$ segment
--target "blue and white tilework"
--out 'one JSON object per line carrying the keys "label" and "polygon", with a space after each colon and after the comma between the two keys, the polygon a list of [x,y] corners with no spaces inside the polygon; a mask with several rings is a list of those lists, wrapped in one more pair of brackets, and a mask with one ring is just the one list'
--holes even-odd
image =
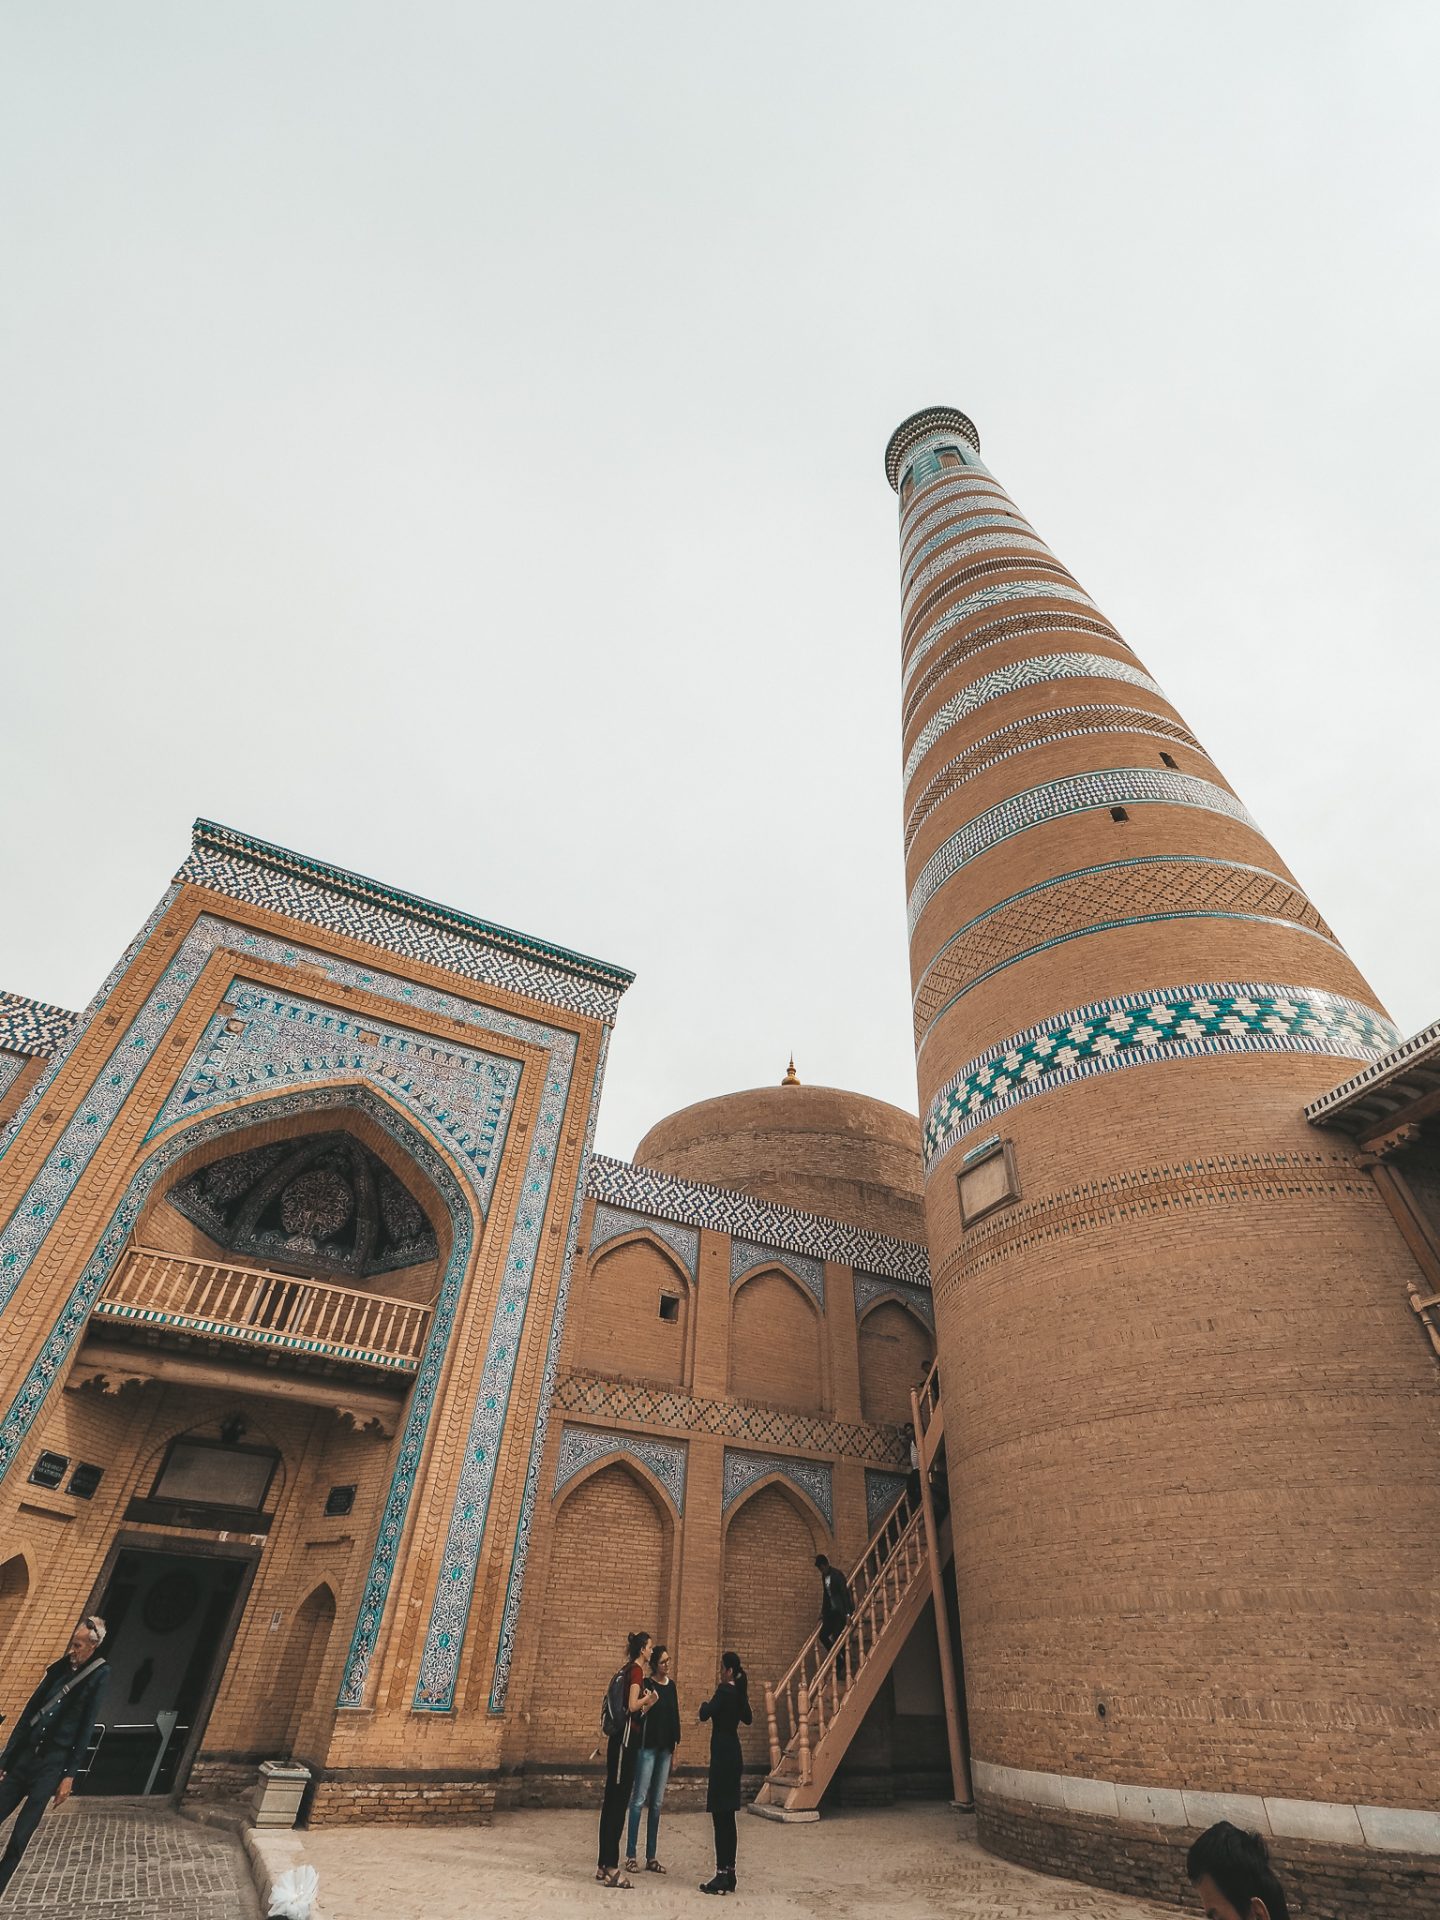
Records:
{"label": "blue and white tilework", "polygon": [[946,840],[920,871],[909,901],[909,926],[912,933],[922,912],[946,882],[967,865],[1006,840],[1042,824],[1080,812],[1117,805],[1131,807],[1160,804],[1200,809],[1227,817],[1260,832],[1241,802],[1227,789],[1194,776],[1131,766],[1066,776],[1020,792],[965,823]]}
{"label": "blue and white tilework", "polygon": [[1064,679],[1100,679],[1142,687],[1158,695],[1163,691],[1148,674],[1124,661],[1088,652],[1038,654],[982,676],[951,695],[923,726],[906,760],[903,777],[907,787],[922,759],[955,723],[992,701],[1033,686]]}
{"label": "blue and white tilework", "polygon": [[651,1234],[663,1243],[678,1257],[693,1281],[698,1280],[699,1229],[656,1219],[628,1210],[603,1205],[596,1207],[589,1244],[591,1252],[625,1235],[640,1232]]}
{"label": "blue and white tilework", "polygon": [[813,1296],[823,1313],[825,1305],[824,1282],[824,1266],[822,1261],[793,1251],[777,1249],[745,1239],[732,1239],[730,1271],[732,1287],[740,1277],[762,1267],[777,1267],[789,1274]]}
{"label": "blue and white tilework", "polygon": [[906,1474],[870,1468],[865,1468],[865,1479],[868,1527],[871,1536],[878,1532],[882,1522],[906,1490]]}
{"label": "blue and white tilework", "polygon": [[[379,885],[204,822],[197,822],[192,852],[176,879],[442,968],[455,975],[534,998],[563,1009],[613,1021],[620,997],[632,978],[626,971],[574,956]],[[553,952],[555,965],[535,955]]]}
{"label": "blue and white tilework", "polygon": [[987,475],[956,479],[931,492],[923,503],[907,503],[901,511],[901,565],[912,557],[915,543],[949,519],[979,509],[1002,510],[1028,526],[1014,501],[999,484]]}
{"label": "blue and white tilework", "polygon": [[1035,578],[979,589],[957,602],[927,628],[907,657],[902,674],[902,695],[920,666],[943,636],[984,610],[1021,600],[1046,599],[1088,609],[1093,616],[1102,617],[1096,603],[1080,589],[1055,579]]}
{"label": "blue and white tilework", "polygon": [[833,1528],[832,1468],[824,1463],[770,1453],[752,1453],[727,1447],[724,1453],[722,1510],[727,1511],[755,1483],[773,1475],[787,1479],[802,1492],[823,1516],[828,1527]]}
{"label": "blue and white tilework", "polygon": [[[559,1285],[554,1304],[539,1397],[510,1562],[489,1699],[490,1712],[503,1712],[511,1673],[533,1524],[540,1490],[541,1467],[558,1376],[564,1324],[578,1246],[579,1223],[585,1192],[584,1171],[576,1182]],[[611,1034],[607,1026],[602,1035],[589,1104],[582,1169],[590,1164]]]}
{"label": "blue and white tilework", "polygon": [[881,1299],[895,1300],[910,1310],[934,1332],[933,1298],[929,1289],[910,1286],[887,1277],[856,1271],[853,1276],[854,1296],[857,1323],[868,1309]]}
{"label": "blue and white tilework", "polygon": [[[905,583],[902,594],[902,619],[908,619],[914,607],[927,593],[934,581],[958,569],[977,556],[999,551],[999,559],[988,569],[993,572],[1035,563],[1019,556],[1012,561],[1009,556],[1034,554],[1053,559],[1042,541],[1013,533],[994,533],[958,540],[921,568],[914,578]],[[1004,524],[994,516],[977,516],[973,523],[978,526]]]}
{"label": "blue and white tilework", "polygon": [[562,1429],[553,1494],[558,1495],[563,1487],[578,1474],[600,1459],[628,1457],[643,1464],[664,1487],[678,1513],[683,1515],[688,1451],[684,1443],[671,1443],[628,1433],[595,1429],[566,1424]]}
{"label": "blue and white tilework", "polygon": [[0,991],[0,1050],[23,1055],[47,1057],[68,1037],[80,1018],[77,1013],[15,994]]}
{"label": "blue and white tilework", "polygon": [[1019,1102],[1093,1075],[1172,1059],[1244,1052],[1321,1054],[1372,1061],[1398,1040],[1397,1030],[1371,1007],[1324,991],[1285,985],[1229,982],[1165,988],[1085,1005],[1028,1029],[973,1059],[935,1095],[927,1115],[921,1143],[930,1169],[961,1140]]}
{"label": "blue and white tilework", "polygon": [[29,1057],[18,1054],[0,1051],[0,1096],[16,1080],[29,1063]]}
{"label": "blue and white tilework", "polygon": [[[504,1276],[493,1320],[426,1646],[425,1682],[431,1690],[453,1685],[508,1399],[575,1055],[575,1033],[510,1014],[205,915],[197,920],[128,1029],[118,1035],[113,1050],[16,1211],[0,1232],[0,1306],[7,1302],[106,1131],[162,1040],[211,953],[223,949],[236,953],[240,968],[246,953],[282,966],[305,965],[333,981],[457,1020],[472,1028],[546,1049],[545,1079],[522,1182],[523,1202],[506,1256]],[[369,1596],[389,1591],[390,1502],[345,1673],[340,1705],[361,1705],[380,1617]],[[54,1376],[53,1367],[36,1392],[24,1391],[0,1434],[0,1474],[8,1464]],[[407,1507],[412,1486],[401,1457],[390,1499]],[[83,1322],[62,1318],[56,1330],[61,1361]],[[377,1085],[399,1098],[399,1083],[377,1072]],[[214,1038],[212,1022],[194,1064],[198,1068]],[[417,1103],[414,1116],[427,1129],[436,1123]],[[181,1085],[195,1084],[195,1075],[181,1072]],[[242,1125],[253,1110],[241,1108]],[[385,1048],[362,1050],[379,1057]]]}
{"label": "blue and white tilework", "polygon": [[[999,513],[970,512],[957,517],[943,530],[917,546],[902,571],[902,593],[907,601],[928,583],[951,569],[956,562],[975,553],[998,549],[1017,549],[1054,559],[1047,545],[1033,533],[1021,532],[1013,516]],[[1002,530],[982,533],[985,528]]]}
{"label": "blue and white tilework", "polygon": [[757,1200],[740,1193],[600,1155],[591,1156],[585,1189],[592,1197],[659,1217],[675,1220],[844,1265],[861,1266],[927,1287],[930,1279],[927,1245],[862,1230],[814,1213]]}

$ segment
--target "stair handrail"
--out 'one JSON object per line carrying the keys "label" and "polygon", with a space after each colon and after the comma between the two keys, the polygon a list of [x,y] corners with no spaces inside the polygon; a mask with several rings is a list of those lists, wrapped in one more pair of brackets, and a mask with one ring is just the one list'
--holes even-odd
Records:
{"label": "stair handrail", "polygon": [[[897,1528],[897,1519],[908,1505],[903,1496],[892,1506],[847,1578],[858,1607],[860,1593],[867,1592],[875,1576],[913,1523],[914,1515]],[[821,1628],[817,1625],[803,1644],[796,1658],[773,1689],[777,1699],[783,1700],[809,1654],[818,1643]],[[880,1555],[872,1572],[866,1578],[866,1568],[888,1536],[891,1542],[885,1553]]]}

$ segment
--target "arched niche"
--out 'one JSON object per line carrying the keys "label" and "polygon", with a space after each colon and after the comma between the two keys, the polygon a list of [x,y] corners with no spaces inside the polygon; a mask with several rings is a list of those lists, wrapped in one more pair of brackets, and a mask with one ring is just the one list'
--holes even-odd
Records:
{"label": "arched niche", "polygon": [[769,1764],[764,1711],[764,1685],[778,1683],[819,1620],[821,1583],[813,1562],[817,1553],[834,1554],[833,1543],[819,1513],[791,1483],[777,1474],[758,1481],[739,1498],[728,1514],[724,1537],[721,1606],[721,1647],[737,1650],[750,1676],[755,1725],[740,1732],[746,1764]]}
{"label": "arched niche", "polygon": [[597,1745],[601,1695],[624,1657],[627,1633],[638,1629],[665,1640],[673,1613],[675,1516],[665,1491],[641,1463],[624,1455],[607,1455],[566,1483],[553,1510],[544,1606],[534,1624],[536,1654],[529,1694],[531,1759],[573,1765]]}
{"label": "arched niche", "polygon": [[687,1390],[692,1380],[695,1329],[694,1288],[688,1271],[672,1251],[650,1233],[640,1230],[606,1242],[588,1257],[582,1323],[575,1364],[582,1368]]}
{"label": "arched niche", "polygon": [[897,1295],[886,1295],[874,1301],[862,1314],[857,1333],[858,1358],[862,1419],[872,1423],[902,1425],[911,1418],[910,1392],[922,1380],[934,1357],[934,1337],[926,1323]]}
{"label": "arched niche", "polygon": [[28,1556],[24,1550],[19,1550],[0,1561],[0,1659],[11,1651],[10,1641],[24,1608],[30,1592],[32,1571]]}
{"label": "arched niche", "polygon": [[732,1288],[729,1349],[729,1391],[736,1397],[807,1413],[824,1413],[831,1405],[829,1357],[824,1323],[818,1303],[790,1272],[779,1266],[762,1266],[741,1277]]}

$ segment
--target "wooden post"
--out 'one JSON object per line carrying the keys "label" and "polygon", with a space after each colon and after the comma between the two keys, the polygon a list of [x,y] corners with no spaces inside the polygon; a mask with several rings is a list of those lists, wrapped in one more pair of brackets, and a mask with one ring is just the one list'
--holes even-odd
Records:
{"label": "wooden post", "polygon": [[[957,1805],[967,1810],[974,1805],[968,1757],[962,1737],[958,1694],[934,1507],[929,1478],[922,1459],[921,1498],[924,1530],[929,1558],[932,1598],[939,1655],[954,1799]],[[917,1435],[920,1431],[920,1408],[918,1394],[912,1389],[912,1417]]]}
{"label": "wooden post", "polygon": [[798,1727],[799,1743],[798,1753],[799,1767],[799,1781],[801,1785],[809,1784],[810,1775],[810,1759],[809,1694],[808,1688],[802,1688],[800,1695],[800,1710]]}
{"label": "wooden post", "polygon": [[764,1685],[764,1699],[767,1730],[772,1770],[779,1767],[781,1759],[781,1749],[779,1741],[774,1688],[769,1682]]}

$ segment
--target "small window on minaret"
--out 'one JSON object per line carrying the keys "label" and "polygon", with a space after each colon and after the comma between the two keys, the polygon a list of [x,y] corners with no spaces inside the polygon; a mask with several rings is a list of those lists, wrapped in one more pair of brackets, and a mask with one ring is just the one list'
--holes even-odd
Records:
{"label": "small window on minaret", "polygon": [[955,468],[964,466],[964,462],[958,450],[952,447],[940,448],[938,456],[941,468]]}
{"label": "small window on minaret", "polygon": [[1115,806],[1110,809],[1111,820],[1118,823],[1127,821],[1129,817],[1127,809],[1122,806]]}
{"label": "small window on minaret", "polygon": [[663,1321],[674,1322],[678,1320],[680,1301],[678,1296],[668,1293],[661,1293],[659,1304],[659,1316]]}
{"label": "small window on minaret", "polygon": [[1160,759],[1165,766],[1172,769],[1177,769],[1177,762],[1168,752],[1162,751],[1160,754]]}
{"label": "small window on minaret", "polygon": [[913,492],[915,483],[913,471],[906,474],[901,484],[900,491],[901,502],[907,501]]}

